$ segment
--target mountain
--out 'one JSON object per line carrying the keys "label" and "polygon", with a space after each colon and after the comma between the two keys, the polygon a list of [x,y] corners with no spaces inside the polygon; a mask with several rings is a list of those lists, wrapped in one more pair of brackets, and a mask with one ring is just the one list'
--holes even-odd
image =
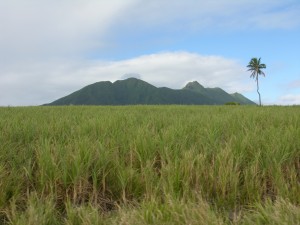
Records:
{"label": "mountain", "polygon": [[231,95],[219,88],[205,88],[196,81],[188,83],[183,89],[176,90],[164,87],[158,88],[146,82],[136,78],[129,78],[125,80],[119,80],[113,83],[109,81],[98,82],[87,86],[71,94],[54,101],[51,103],[44,105],[125,105],[148,104],[180,104],[189,105],[193,104],[198,105],[203,105],[224,104],[227,102],[238,102],[242,104],[256,104],[251,101],[240,94],[236,93]]}
{"label": "mountain", "polygon": [[249,105],[257,104],[247,98],[241,94],[236,92],[237,93],[229,94],[237,100],[234,101],[239,102],[245,104],[251,104]]}
{"label": "mountain", "polygon": [[239,93],[229,94],[220,88],[205,88],[200,84],[196,81],[192,81],[194,82],[189,82],[183,89],[192,91],[200,93],[205,96],[214,100],[215,104],[224,104],[230,102],[236,102],[242,104],[249,104],[251,105],[256,104],[250,100]]}

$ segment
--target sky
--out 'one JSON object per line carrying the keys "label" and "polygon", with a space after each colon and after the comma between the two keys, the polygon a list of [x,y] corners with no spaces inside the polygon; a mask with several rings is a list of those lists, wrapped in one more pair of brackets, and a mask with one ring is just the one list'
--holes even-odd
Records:
{"label": "sky", "polygon": [[253,57],[259,58],[267,67],[264,71],[266,76],[259,77],[259,86],[263,105],[289,105],[300,104],[300,0],[294,0],[0,0],[0,106],[32,106],[48,103],[98,81],[114,81],[134,77],[141,79],[158,87],[183,88],[189,81],[197,81],[206,87],[219,87],[230,93],[238,92],[258,103],[258,97],[255,80],[251,78],[246,66]]}

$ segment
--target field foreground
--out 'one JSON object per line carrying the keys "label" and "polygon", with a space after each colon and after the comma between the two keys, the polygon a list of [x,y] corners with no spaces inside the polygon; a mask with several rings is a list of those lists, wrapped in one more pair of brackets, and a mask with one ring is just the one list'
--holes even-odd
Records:
{"label": "field foreground", "polygon": [[0,109],[0,224],[36,225],[41,224],[67,224],[71,225],[108,224],[276,224],[300,224],[300,107],[214,106],[126,106],[120,107],[66,106],[64,107],[4,107]]}

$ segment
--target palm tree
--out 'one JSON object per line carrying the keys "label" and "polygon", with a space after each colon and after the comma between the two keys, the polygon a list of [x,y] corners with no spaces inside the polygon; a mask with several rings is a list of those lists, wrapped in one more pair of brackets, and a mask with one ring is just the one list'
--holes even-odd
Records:
{"label": "palm tree", "polygon": [[258,58],[252,58],[248,65],[246,66],[249,68],[248,71],[251,71],[251,78],[255,78],[257,85],[257,92],[259,96],[259,104],[261,107],[261,98],[259,90],[258,77],[258,75],[261,75],[265,76],[265,73],[261,70],[266,68],[266,65],[260,63],[261,58],[257,59]]}

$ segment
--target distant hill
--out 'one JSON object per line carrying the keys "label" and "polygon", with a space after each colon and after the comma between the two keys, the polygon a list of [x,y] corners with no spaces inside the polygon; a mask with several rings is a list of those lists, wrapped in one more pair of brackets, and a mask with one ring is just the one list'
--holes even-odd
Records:
{"label": "distant hill", "polygon": [[257,104],[247,98],[241,94],[236,92],[230,95],[236,99],[236,102],[241,102],[239,103],[243,102],[243,104],[247,104],[251,105],[252,104]]}
{"label": "distant hill", "polygon": [[213,104],[221,105],[230,102],[237,102],[241,104],[256,104],[239,93],[231,94],[231,95],[219,88],[205,88],[196,81],[188,83],[183,89],[176,90],[164,87],[158,88],[142,80],[134,78],[129,78],[125,80],[119,80],[113,83],[109,81],[98,82],[87,86],[71,94],[54,101],[51,103],[44,105],[118,105],[155,104],[176,104],[189,105],[193,104],[198,105],[215,105]]}
{"label": "distant hill", "polygon": [[242,104],[256,105],[255,104],[257,103],[255,103],[239,93],[229,94],[222,89],[220,88],[205,88],[200,84],[196,81],[192,81],[194,82],[190,82],[182,89],[197,92],[205,96],[214,100],[215,104],[224,104],[230,102],[236,102]]}

